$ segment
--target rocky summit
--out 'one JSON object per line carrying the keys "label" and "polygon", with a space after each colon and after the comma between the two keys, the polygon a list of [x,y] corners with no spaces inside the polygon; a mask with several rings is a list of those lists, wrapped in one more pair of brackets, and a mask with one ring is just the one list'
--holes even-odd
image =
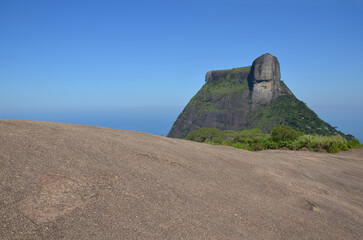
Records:
{"label": "rocky summit", "polygon": [[280,66],[277,58],[268,53],[261,56],[254,61],[252,65],[251,71],[249,75],[249,83],[251,90],[251,96],[252,102],[257,104],[262,103],[268,103],[275,99],[283,92],[280,83],[281,74],[280,73]]}
{"label": "rocky summit", "polygon": [[188,133],[194,130],[205,127],[216,128],[220,130],[241,130],[254,128],[258,128],[266,133],[270,133],[271,129],[279,125],[287,125],[292,127],[297,130],[307,134],[334,135],[338,134],[344,136],[344,134],[338,131],[333,127],[319,118],[305,103],[297,99],[281,79],[280,66],[278,59],[269,53],[267,53],[254,60],[252,66],[222,70],[216,70],[207,72],[204,85],[190,101],[176,120],[168,135],[169,137],[180,138],[186,137]]}

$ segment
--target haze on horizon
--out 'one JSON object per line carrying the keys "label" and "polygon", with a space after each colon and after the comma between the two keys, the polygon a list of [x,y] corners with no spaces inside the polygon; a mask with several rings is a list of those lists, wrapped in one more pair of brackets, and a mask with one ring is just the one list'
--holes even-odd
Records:
{"label": "haze on horizon", "polygon": [[[299,99],[303,101],[323,119],[343,132],[353,134],[363,142],[363,127],[360,122],[363,117],[362,72],[363,60],[361,56],[363,51],[363,2],[356,0],[310,1],[237,1],[233,0],[139,1],[27,1],[13,0],[0,2],[0,119],[11,118],[79,123],[144,131],[156,134],[165,135],[182,109],[204,83],[204,74],[210,70],[247,66],[257,57],[267,52],[277,56],[281,65],[282,79]],[[124,112],[118,116],[114,111]]]}

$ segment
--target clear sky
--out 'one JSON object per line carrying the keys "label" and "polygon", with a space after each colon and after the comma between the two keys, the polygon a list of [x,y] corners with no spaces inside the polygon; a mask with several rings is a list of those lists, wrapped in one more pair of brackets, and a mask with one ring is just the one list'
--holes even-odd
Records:
{"label": "clear sky", "polygon": [[[108,0],[91,1],[65,0],[58,1],[0,0],[0,118],[7,118],[7,112],[40,111],[72,108],[159,107],[183,107],[204,83],[205,73],[209,70],[248,66],[257,57],[268,52],[278,57],[281,67],[282,78],[296,96],[332,124],[344,122],[344,116],[354,121],[363,116],[363,4],[361,0],[291,1],[193,0],[114,1]],[[363,137],[363,127],[356,131]],[[342,119],[334,123],[335,115]]]}

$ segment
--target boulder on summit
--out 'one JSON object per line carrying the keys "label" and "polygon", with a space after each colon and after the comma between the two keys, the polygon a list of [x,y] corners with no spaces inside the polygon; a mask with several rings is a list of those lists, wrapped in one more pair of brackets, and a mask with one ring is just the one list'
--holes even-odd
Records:
{"label": "boulder on summit", "polygon": [[272,100],[277,98],[283,92],[280,83],[281,74],[280,73],[280,65],[276,57],[268,53],[266,53],[255,60],[252,65],[251,70],[249,77],[249,82],[251,93],[251,98],[253,103],[258,104],[268,103]]}

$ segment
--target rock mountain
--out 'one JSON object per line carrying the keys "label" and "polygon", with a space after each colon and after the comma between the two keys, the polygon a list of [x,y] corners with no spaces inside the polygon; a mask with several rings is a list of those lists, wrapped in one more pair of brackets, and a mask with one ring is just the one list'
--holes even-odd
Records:
{"label": "rock mountain", "polygon": [[281,81],[280,66],[277,57],[267,53],[254,60],[252,66],[207,72],[204,85],[190,101],[176,120],[168,135],[169,137],[180,138],[186,137],[188,133],[194,130],[205,127],[216,128],[220,130],[234,130],[236,131],[245,129],[258,128],[264,132],[269,133],[271,129],[279,125],[288,125],[299,131],[309,134],[316,133],[322,135],[331,135],[338,134],[346,136],[321,119],[301,101],[297,99],[285,84]]}

